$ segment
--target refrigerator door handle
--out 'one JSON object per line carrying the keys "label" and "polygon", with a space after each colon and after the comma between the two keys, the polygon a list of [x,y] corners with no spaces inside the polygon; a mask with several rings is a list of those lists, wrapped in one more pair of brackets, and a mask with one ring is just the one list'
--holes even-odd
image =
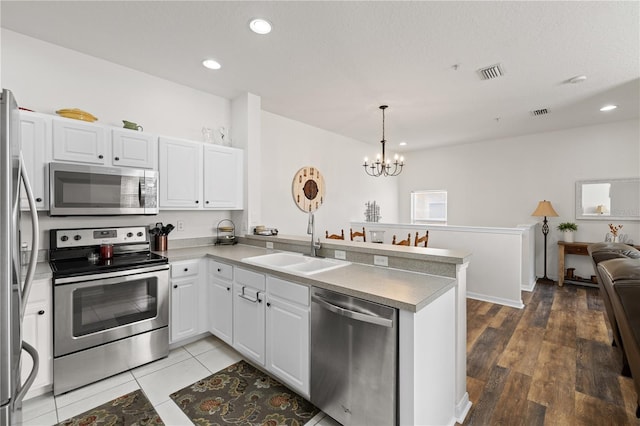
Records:
{"label": "refrigerator door handle", "polygon": [[32,238],[31,253],[28,267],[24,285],[22,292],[21,321],[22,322],[26,310],[26,306],[32,286],[34,272],[36,267],[39,242],[39,228],[36,205],[35,200],[28,176],[24,164],[25,164],[22,153],[20,151],[20,165],[21,175],[27,197],[31,215],[32,233]]}
{"label": "refrigerator door handle", "polygon": [[39,369],[39,356],[35,348],[28,343],[23,341],[22,344],[22,349],[28,353],[31,357],[33,361],[33,365],[32,370],[22,386],[18,390],[16,394],[16,403],[22,400],[31,386],[35,380]]}

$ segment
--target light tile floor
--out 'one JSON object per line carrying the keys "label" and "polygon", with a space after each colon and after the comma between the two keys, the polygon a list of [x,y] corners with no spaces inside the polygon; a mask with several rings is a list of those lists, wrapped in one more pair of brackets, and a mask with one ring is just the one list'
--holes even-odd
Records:
{"label": "light tile floor", "polygon": [[[217,338],[210,336],[171,351],[168,357],[89,385],[56,397],[51,394],[42,395],[24,402],[23,415],[23,426],[50,426],[91,409],[115,398],[141,388],[167,426],[182,426],[193,424],[169,397],[171,393],[212,374],[242,359],[242,356]],[[305,426],[340,426],[337,422],[323,413],[319,413]]]}

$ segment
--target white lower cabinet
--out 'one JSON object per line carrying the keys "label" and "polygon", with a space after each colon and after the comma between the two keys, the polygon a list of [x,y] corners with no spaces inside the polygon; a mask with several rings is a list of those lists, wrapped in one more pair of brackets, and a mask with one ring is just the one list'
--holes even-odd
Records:
{"label": "white lower cabinet", "polygon": [[254,362],[264,366],[265,362],[265,305],[264,301],[265,279],[264,275],[240,268],[235,268],[233,291],[233,347]]}
{"label": "white lower cabinet", "polygon": [[262,366],[275,377],[304,397],[309,398],[310,380],[310,310],[309,287],[280,279],[272,276],[233,266],[210,259],[208,265],[208,293],[209,331],[224,341],[230,344],[239,352],[254,363]]}
{"label": "white lower cabinet", "polygon": [[309,291],[308,287],[268,276],[267,280],[266,313],[266,368],[293,389],[308,398],[310,385],[310,354]]}
{"label": "white lower cabinet", "polygon": [[208,305],[207,310],[209,317],[209,331],[229,345],[233,345],[233,266],[209,259],[208,264]]}
{"label": "white lower cabinet", "polygon": [[[36,378],[27,394],[26,399],[43,394],[49,391],[53,382],[52,368],[53,364],[52,331],[52,285],[50,279],[34,281],[25,312],[23,324],[23,340],[35,348],[39,356],[39,370]],[[32,358],[23,350],[21,376],[23,384],[32,369]]]}
{"label": "white lower cabinet", "polygon": [[200,319],[200,311],[199,307],[200,303],[201,290],[199,269],[199,260],[191,261],[172,262],[171,266],[170,319],[170,344],[196,335],[201,332]]}

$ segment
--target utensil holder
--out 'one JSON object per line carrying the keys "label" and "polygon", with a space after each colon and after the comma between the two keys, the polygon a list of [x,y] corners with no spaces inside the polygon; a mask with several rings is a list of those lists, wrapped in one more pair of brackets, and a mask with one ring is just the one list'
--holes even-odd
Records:
{"label": "utensil holder", "polygon": [[156,235],[155,238],[155,245],[156,251],[166,251],[168,247],[168,239],[166,235]]}

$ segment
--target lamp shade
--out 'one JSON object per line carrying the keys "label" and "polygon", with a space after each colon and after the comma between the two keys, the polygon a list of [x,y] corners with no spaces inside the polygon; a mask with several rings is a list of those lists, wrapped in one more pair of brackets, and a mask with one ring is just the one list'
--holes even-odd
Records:
{"label": "lamp shade", "polygon": [[550,201],[542,200],[544,201],[540,201],[537,207],[533,213],[530,215],[534,216],[538,216],[555,217],[559,216],[555,210],[553,208]]}

